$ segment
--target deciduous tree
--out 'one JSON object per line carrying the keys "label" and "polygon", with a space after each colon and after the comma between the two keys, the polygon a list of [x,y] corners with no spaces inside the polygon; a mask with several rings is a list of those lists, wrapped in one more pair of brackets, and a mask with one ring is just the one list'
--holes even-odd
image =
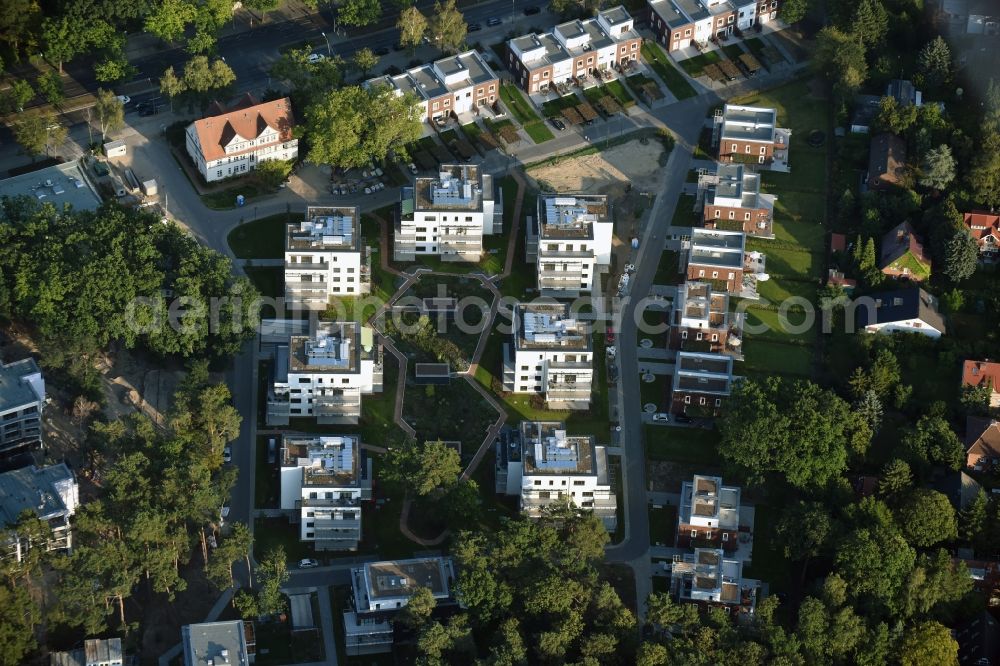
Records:
{"label": "deciduous tree", "polygon": [[779,18],[786,23],[790,25],[799,21],[805,17],[809,9],[810,4],[810,0],[792,0],[782,3],[779,9]]}
{"label": "deciduous tree", "polygon": [[39,76],[36,83],[39,91],[51,105],[56,105],[64,99],[64,90],[61,77],[56,71],[49,71]]}
{"label": "deciduous tree", "polygon": [[342,24],[351,26],[360,27],[371,25],[378,22],[381,17],[382,11],[380,0],[344,0],[346,1],[338,7],[338,18]]}
{"label": "deciduous tree", "polygon": [[983,132],[980,144],[974,154],[971,167],[968,172],[967,179],[975,200],[986,206],[993,208],[1000,206],[1000,128],[992,127],[986,127]]}
{"label": "deciduous tree", "polygon": [[400,30],[400,44],[405,47],[410,49],[411,53],[415,48],[421,44],[428,29],[428,20],[416,7],[412,6],[402,10],[396,27]]}
{"label": "deciduous tree", "polygon": [[952,637],[949,629],[937,622],[929,621],[908,629],[904,633],[899,649],[899,661],[902,666],[958,666],[958,644]]}
{"label": "deciduous tree", "polygon": [[433,13],[430,22],[429,33],[434,44],[443,51],[450,53],[457,51],[464,44],[467,33],[467,26],[463,16],[456,6],[455,0],[436,0]]}
{"label": "deciduous tree", "polygon": [[116,132],[124,126],[124,107],[122,103],[112,91],[102,89],[98,89],[93,109],[100,129],[103,141],[109,133]]}
{"label": "deciduous tree", "polygon": [[160,92],[166,96],[170,101],[172,110],[175,98],[182,94],[186,89],[185,85],[182,80],[177,77],[173,68],[171,65],[164,73],[160,80]]}
{"label": "deciduous tree", "polygon": [[354,66],[357,68],[363,77],[367,77],[369,73],[378,65],[379,57],[369,47],[363,47],[355,52],[353,59]]}
{"label": "deciduous tree", "polygon": [[923,488],[917,488],[908,493],[901,501],[897,510],[897,516],[903,534],[911,544],[923,548],[956,538],[957,534],[957,524],[954,510],[948,498],[940,492]]}
{"label": "deciduous tree", "polygon": [[27,155],[34,159],[45,150],[48,139],[47,125],[49,120],[41,114],[35,113],[21,115],[12,125],[11,128],[15,139]]}
{"label": "deciduous tree", "polygon": [[818,32],[813,59],[814,67],[832,83],[836,94],[842,100],[846,100],[858,90],[867,78],[868,70],[864,44],[853,35],[846,33],[835,27],[829,26]]}
{"label": "deciduous tree", "polygon": [[155,4],[153,10],[147,17],[145,21],[145,31],[158,37],[168,42],[174,42],[183,36],[187,26],[195,21],[199,9],[193,4],[185,0],[164,0]]}

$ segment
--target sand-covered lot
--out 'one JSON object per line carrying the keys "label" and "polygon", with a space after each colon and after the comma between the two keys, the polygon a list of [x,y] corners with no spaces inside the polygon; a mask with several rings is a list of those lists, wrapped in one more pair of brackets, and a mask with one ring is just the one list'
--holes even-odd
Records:
{"label": "sand-covered lot", "polygon": [[558,192],[572,192],[605,193],[615,185],[631,184],[640,191],[654,189],[660,168],[660,158],[664,151],[660,141],[652,138],[643,141],[637,139],[598,153],[565,159],[554,164],[528,170],[529,175],[541,184],[543,183]]}

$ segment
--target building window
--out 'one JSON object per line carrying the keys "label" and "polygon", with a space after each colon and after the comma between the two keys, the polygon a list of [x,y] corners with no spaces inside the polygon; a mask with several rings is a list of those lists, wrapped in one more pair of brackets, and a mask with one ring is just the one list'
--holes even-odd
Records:
{"label": "building window", "polygon": [[759,154],[763,155],[767,154],[766,153],[765,147],[761,147],[759,153]]}
{"label": "building window", "polygon": [[677,40],[679,40],[681,36],[681,34],[679,33],[675,33],[674,35],[674,39]]}
{"label": "building window", "polygon": [[696,530],[691,530],[690,537],[693,539],[698,537],[698,531]]}
{"label": "building window", "polygon": [[685,330],[681,332],[681,339],[683,340],[687,339],[688,335],[688,331]]}
{"label": "building window", "polygon": [[[723,530],[721,537],[721,538],[723,542],[727,542],[729,539],[729,533],[724,531]],[[716,402],[719,403],[718,399]]]}
{"label": "building window", "polygon": [[717,342],[718,340],[718,334],[712,334],[711,340],[714,342]]}
{"label": "building window", "polygon": [[730,210],[729,213],[729,219],[731,220],[735,218],[735,211]]}
{"label": "building window", "polygon": [[690,404],[691,401],[691,397],[689,396],[684,396],[684,404]]}
{"label": "building window", "polygon": [[728,275],[728,279],[732,280],[733,279],[735,278],[735,274],[732,272],[731,271]]}
{"label": "building window", "polygon": [[735,16],[730,15],[727,22],[731,25],[734,21]]}
{"label": "building window", "polygon": [[721,406],[721,399],[717,398],[715,401],[715,406],[717,407]]}
{"label": "building window", "polygon": [[745,145],[745,153],[748,154],[751,152],[751,148],[748,144],[746,147]]}
{"label": "building window", "polygon": [[691,36],[691,29],[686,29],[685,32],[685,37],[687,37]]}
{"label": "building window", "polygon": [[706,403],[706,399],[703,397],[701,397],[700,400],[700,405],[705,405]]}
{"label": "building window", "polygon": [[714,279],[718,278],[718,271],[713,271],[712,274],[712,278]]}
{"label": "building window", "polygon": [[731,149],[734,153],[735,152],[738,150],[738,145],[734,143],[732,144],[731,145]]}
{"label": "building window", "polygon": [[696,333],[696,339],[697,341],[701,341],[703,339],[703,335],[700,331]]}
{"label": "building window", "polygon": [[705,276],[705,272],[702,268],[698,273],[698,277],[703,277]]}
{"label": "building window", "polygon": [[716,209],[714,213],[714,217],[718,220],[721,216],[721,210],[717,209]]}
{"label": "building window", "polygon": [[751,214],[748,212],[746,212],[744,218],[747,222],[748,221],[751,219]]}

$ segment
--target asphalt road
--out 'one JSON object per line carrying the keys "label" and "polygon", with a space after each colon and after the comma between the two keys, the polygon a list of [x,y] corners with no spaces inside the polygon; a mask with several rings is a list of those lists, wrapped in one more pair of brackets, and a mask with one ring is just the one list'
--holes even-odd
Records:
{"label": "asphalt road", "polygon": [[[263,90],[270,85],[269,69],[283,47],[308,40],[323,45],[325,31],[330,49],[322,46],[315,51],[339,55],[347,59],[361,47],[392,50],[399,38],[399,32],[395,27],[399,12],[391,8],[376,26],[335,33],[335,22],[332,13],[323,12],[285,21],[267,23],[221,38],[217,45],[217,52],[236,73],[238,87],[242,90]],[[512,26],[512,20],[528,21],[541,27],[549,26],[556,20],[545,12],[526,18],[523,9],[546,4],[540,0],[491,0],[462,9],[467,25],[480,24],[484,32],[469,32],[467,41],[474,44],[485,33],[491,36],[483,41],[499,41]],[[192,55],[181,48],[170,48],[131,61],[138,71],[133,80],[115,88],[156,90],[158,79],[168,67],[180,68]],[[92,58],[78,58],[64,66],[68,79],[64,79],[65,94],[68,99],[97,89],[100,84],[94,79]],[[38,73],[33,67],[23,66],[12,70],[13,76],[33,78]],[[429,14],[434,4],[431,0],[421,0],[415,4]],[[487,28],[489,18],[498,18],[503,22],[499,27]]]}

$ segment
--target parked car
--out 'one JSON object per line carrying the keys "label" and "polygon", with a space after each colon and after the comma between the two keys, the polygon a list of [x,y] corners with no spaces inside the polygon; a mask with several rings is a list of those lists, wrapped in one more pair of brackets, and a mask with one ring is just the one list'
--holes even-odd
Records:
{"label": "parked car", "polygon": [[467,32],[473,32],[480,31],[482,28],[481,24],[475,23],[473,23],[468,25]]}
{"label": "parked car", "polygon": [[674,416],[674,421],[678,423],[689,424],[693,423],[693,419],[689,416],[683,413],[679,413]]}
{"label": "parked car", "polygon": [[411,173],[415,175],[419,172],[416,166],[413,162],[410,162],[407,166]]}
{"label": "parked car", "polygon": [[154,115],[157,113],[158,107],[153,103],[141,103],[136,106],[137,113],[142,117],[146,117]]}
{"label": "parked car", "polygon": [[268,444],[268,464],[275,464],[276,460],[276,438],[270,438]]}
{"label": "parked car", "polygon": [[382,46],[375,49],[374,53],[379,56],[383,56],[388,55],[390,51],[389,47]]}
{"label": "parked car", "polygon": [[549,118],[551,124],[558,130],[565,130],[566,126],[564,122],[560,119],[556,117]]}
{"label": "parked car", "polygon": [[311,64],[317,63],[324,60],[326,58],[323,54],[319,53],[310,53],[308,57],[307,56],[307,61]]}
{"label": "parked car", "polygon": [[301,569],[314,568],[319,566],[318,560],[310,558],[306,558],[299,561],[298,566]]}
{"label": "parked car", "polygon": [[223,456],[224,463],[230,463],[232,460],[232,451],[230,446],[224,447]]}
{"label": "parked car", "polygon": [[496,17],[492,17],[487,20],[487,25],[492,27],[501,25],[502,21],[500,18]]}
{"label": "parked car", "polygon": [[615,343],[615,335],[614,330],[610,325],[606,329],[605,341],[607,345],[611,345]]}
{"label": "parked car", "polygon": [[523,11],[524,15],[528,16],[533,15],[540,14],[541,8],[537,6],[526,7]]}
{"label": "parked car", "polygon": [[221,522],[224,522],[228,517],[230,513],[231,508],[225,505],[221,507],[220,514]]}
{"label": "parked car", "polygon": [[131,102],[131,98],[129,96],[123,95],[119,95],[115,98],[123,105],[127,105]]}
{"label": "parked car", "polygon": [[655,413],[652,418],[654,422],[668,422],[670,418],[668,413]]}

